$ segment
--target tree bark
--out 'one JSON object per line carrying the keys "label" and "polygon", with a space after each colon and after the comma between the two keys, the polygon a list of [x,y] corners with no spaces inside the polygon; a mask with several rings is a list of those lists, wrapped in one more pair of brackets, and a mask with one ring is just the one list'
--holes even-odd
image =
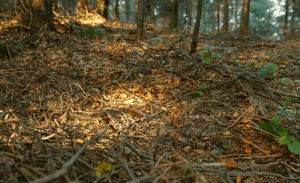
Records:
{"label": "tree bark", "polygon": [[154,1],[156,0],[150,0],[151,2],[151,23],[154,24],[155,24],[155,16],[154,12],[155,2]]}
{"label": "tree bark", "polygon": [[293,11],[291,20],[290,25],[290,35],[291,37],[296,35],[294,35],[295,33],[293,25],[294,27],[294,21],[296,12],[296,8],[297,4],[296,6],[296,0],[293,0]]}
{"label": "tree bark", "polygon": [[178,23],[178,1],[176,0],[171,0],[170,18],[170,28],[173,29],[177,29]]}
{"label": "tree bark", "polygon": [[216,3],[215,5],[216,0],[214,0],[213,3],[213,8],[212,21],[212,34],[216,33],[215,32],[215,17]]}
{"label": "tree bark", "polygon": [[218,28],[218,32],[216,33],[220,34],[220,0],[218,0],[217,5],[217,20]]}
{"label": "tree bark", "polygon": [[53,11],[52,6],[53,8],[53,1],[55,0],[44,0],[44,5],[46,12],[46,19],[49,19],[46,21],[50,24],[49,25],[51,31],[55,31],[56,29],[55,30],[54,20]]}
{"label": "tree bark", "polygon": [[142,29],[144,25],[144,0],[138,0],[138,5],[137,20],[137,30],[138,34],[140,31],[140,33],[138,38],[141,39],[142,39],[143,34],[143,30]]}
{"label": "tree bark", "polygon": [[249,25],[249,21],[250,5],[250,1],[252,0],[244,0],[243,3],[242,15],[241,19],[240,28],[241,37],[247,34],[248,32]]}
{"label": "tree bark", "polygon": [[289,0],[286,0],[285,8],[285,12],[284,27],[284,35],[287,36],[288,28],[288,23],[289,9]]}
{"label": "tree bark", "polygon": [[186,12],[188,19],[188,24],[191,28],[192,24],[192,12],[193,0],[189,0],[185,1],[187,2],[187,12]]}
{"label": "tree bark", "polygon": [[189,54],[191,55],[195,53],[196,51],[197,46],[198,42],[198,34],[200,26],[202,12],[202,8],[203,2],[202,0],[198,0],[197,11],[197,15],[196,22],[194,28],[192,40],[190,53]]}
{"label": "tree bark", "polygon": [[224,15],[223,22],[223,31],[228,31],[229,14],[229,1],[231,0],[224,0],[223,17]]}
{"label": "tree bark", "polygon": [[119,0],[116,0],[115,9],[115,15],[118,20],[120,20],[119,13]]}
{"label": "tree bark", "polygon": [[237,29],[238,23],[238,2],[240,1],[236,0],[235,1],[235,30],[239,30]]}
{"label": "tree bark", "polygon": [[109,4],[109,0],[105,0],[104,6],[103,17],[106,19],[108,19],[108,10]]}

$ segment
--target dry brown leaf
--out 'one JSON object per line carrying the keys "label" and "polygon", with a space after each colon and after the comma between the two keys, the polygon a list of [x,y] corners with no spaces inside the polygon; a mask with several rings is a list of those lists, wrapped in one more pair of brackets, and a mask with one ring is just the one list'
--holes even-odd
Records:
{"label": "dry brown leaf", "polygon": [[190,146],[186,146],[183,150],[184,152],[188,154],[191,150],[193,148]]}
{"label": "dry brown leaf", "polygon": [[239,176],[239,174],[236,178],[236,183],[241,183],[242,181],[245,177],[243,176]]}
{"label": "dry brown leaf", "polygon": [[221,163],[226,165],[227,168],[232,168],[236,166],[237,164],[237,163],[234,159],[230,158],[231,159],[225,159],[221,160]]}

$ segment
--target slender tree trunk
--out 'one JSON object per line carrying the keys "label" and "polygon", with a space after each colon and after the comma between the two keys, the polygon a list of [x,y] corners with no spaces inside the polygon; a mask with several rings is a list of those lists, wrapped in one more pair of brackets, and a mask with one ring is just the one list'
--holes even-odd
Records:
{"label": "slender tree trunk", "polygon": [[296,0],[293,0],[293,11],[291,20],[290,25],[290,36],[292,37],[294,34],[294,30],[293,25],[294,27],[294,22],[296,11]]}
{"label": "slender tree trunk", "polygon": [[[150,23],[154,24],[155,20],[154,15],[154,5],[153,7],[154,2],[153,1],[155,0],[146,0],[146,9],[145,13],[147,13],[143,16],[149,17],[149,19]],[[147,20],[148,22],[148,19]]]}
{"label": "slender tree trunk", "polygon": [[289,0],[286,0],[285,8],[285,12],[284,27],[284,35],[287,36],[288,28],[288,23],[289,9]]}
{"label": "slender tree trunk", "polygon": [[252,0],[244,0],[243,2],[242,17],[241,16],[240,30],[241,36],[243,36],[248,33],[249,24],[249,20],[250,6],[250,1]]}
{"label": "slender tree trunk", "polygon": [[146,0],[145,8],[144,17],[146,17],[146,20],[147,22],[151,20],[151,0]]}
{"label": "slender tree trunk", "polygon": [[223,22],[223,31],[226,31],[227,33],[228,29],[229,15],[229,1],[231,0],[224,0],[223,17],[224,15]]}
{"label": "slender tree trunk", "polygon": [[189,54],[191,55],[195,53],[196,51],[197,46],[198,42],[198,34],[201,20],[202,10],[203,1],[202,0],[198,0],[197,12],[197,16],[196,21],[194,28],[192,40],[190,53]]}
{"label": "slender tree trunk", "polygon": [[154,24],[155,24],[155,20],[154,7],[154,1],[156,0],[150,0],[151,2],[151,16],[150,20],[151,18],[151,23]]}
{"label": "slender tree trunk", "polygon": [[213,12],[212,19],[212,34],[216,33],[215,32],[215,14]]}
{"label": "slender tree trunk", "polygon": [[129,25],[130,21],[130,0],[126,0],[125,5],[126,17],[126,21]]}
{"label": "slender tree trunk", "polygon": [[229,19],[230,21],[234,15],[234,11],[233,0],[230,0],[229,4],[230,8],[230,12]]}
{"label": "slender tree trunk", "polygon": [[191,28],[192,24],[192,12],[193,0],[186,0],[187,4],[187,12],[186,12],[188,19],[188,24]]}
{"label": "slender tree trunk", "polygon": [[119,0],[116,0],[115,9],[115,15],[118,20],[120,20],[119,13]]}
{"label": "slender tree trunk", "polygon": [[53,11],[52,6],[53,8],[53,1],[55,0],[44,0],[44,6],[46,11],[46,15],[45,17],[49,20],[47,20],[49,24],[50,29],[51,31],[55,31],[56,29],[55,30],[54,20]]}
{"label": "slender tree trunk", "polygon": [[238,2],[240,1],[236,0],[235,1],[235,30],[239,29],[237,28],[238,24]]}
{"label": "slender tree trunk", "polygon": [[141,39],[142,39],[143,34],[143,30],[140,30],[143,28],[144,24],[144,0],[138,0],[138,6],[137,21],[137,30],[138,34],[140,31],[140,34],[138,38]]}
{"label": "slender tree trunk", "polygon": [[176,28],[174,29],[177,29],[178,23],[178,1],[176,0],[171,0],[171,4],[170,19],[170,28],[172,29]]}
{"label": "slender tree trunk", "polygon": [[178,8],[179,7],[184,7],[183,4],[182,4],[178,2],[178,7],[177,6],[178,9],[178,20],[177,27],[181,27],[184,23],[185,25],[185,20],[184,15],[183,17],[184,11],[186,9],[182,8]]}
{"label": "slender tree trunk", "polygon": [[217,5],[217,18],[218,30],[218,34],[220,34],[220,0],[218,0]]}
{"label": "slender tree trunk", "polygon": [[109,4],[109,0],[105,0],[104,6],[103,17],[106,19],[108,19],[108,10]]}

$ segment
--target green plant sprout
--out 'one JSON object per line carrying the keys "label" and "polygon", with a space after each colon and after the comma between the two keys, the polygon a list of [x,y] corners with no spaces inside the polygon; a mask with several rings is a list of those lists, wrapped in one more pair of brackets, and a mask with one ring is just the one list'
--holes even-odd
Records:
{"label": "green plant sprout", "polygon": [[197,90],[199,91],[196,91],[195,96],[195,98],[198,98],[203,96],[205,94],[199,90],[207,88],[210,86],[205,86],[201,85],[197,87]]}
{"label": "green plant sprout", "polygon": [[260,66],[259,73],[262,77],[267,77],[272,78],[268,75],[266,75],[270,73],[272,77],[273,74],[274,75],[277,70],[277,65],[273,63],[267,63],[267,67],[269,68],[264,68],[266,64],[264,63]]}
{"label": "green plant sprout", "polygon": [[221,58],[225,58],[220,54],[214,54],[214,53],[210,55],[205,54],[202,52],[199,53],[201,56],[202,54],[203,60],[207,65],[210,65],[211,63],[210,59],[212,58],[216,58],[217,56]]}
{"label": "green plant sprout", "polygon": [[[295,118],[300,119],[300,117],[295,114],[288,111],[284,109],[280,109],[282,110],[276,112],[277,114],[276,116],[272,118],[271,123],[271,124],[266,122],[262,124],[259,126],[261,129],[266,131],[272,134],[281,136],[278,141],[279,143],[279,145],[287,144],[289,150],[294,153],[298,155],[300,155],[300,143],[295,137],[290,134],[289,130],[284,127],[278,127],[281,122],[282,124],[282,120],[281,116],[283,116],[286,118],[288,115]],[[287,99],[284,103],[286,105],[291,103],[291,99]],[[270,138],[273,139],[275,138],[269,135]]]}

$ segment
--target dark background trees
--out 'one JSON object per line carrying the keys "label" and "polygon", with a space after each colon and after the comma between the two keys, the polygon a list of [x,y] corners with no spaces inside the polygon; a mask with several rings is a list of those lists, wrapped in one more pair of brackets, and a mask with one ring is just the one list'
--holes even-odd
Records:
{"label": "dark background trees", "polygon": [[[200,32],[224,34],[234,32],[239,32],[241,36],[256,32],[258,35],[271,36],[276,34],[288,36],[294,36],[300,33],[299,0],[284,0],[280,5],[278,0],[245,0],[241,1],[235,0],[203,0],[202,17],[200,24]],[[42,13],[49,23],[54,22],[51,19],[53,11],[63,16],[68,15],[83,14],[95,10],[105,18],[113,20],[117,18],[120,21],[133,24],[137,23],[138,8],[138,0],[22,0],[23,5],[20,0],[1,0],[2,5],[0,10],[7,13],[14,12],[10,10],[17,4],[17,12],[24,13],[30,10],[34,14],[41,15]],[[192,30],[196,21],[197,5],[197,1],[191,0],[143,0],[143,7],[144,21],[174,30],[181,30],[183,26]]]}

